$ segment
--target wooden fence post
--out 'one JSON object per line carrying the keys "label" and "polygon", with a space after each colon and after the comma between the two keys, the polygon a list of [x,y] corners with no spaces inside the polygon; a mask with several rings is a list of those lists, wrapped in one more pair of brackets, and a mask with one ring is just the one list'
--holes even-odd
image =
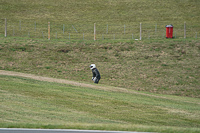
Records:
{"label": "wooden fence post", "polygon": [[184,22],[184,38],[186,38],[186,22]]}
{"label": "wooden fence post", "polygon": [[36,33],[36,21],[35,23],[35,26],[34,29]]}
{"label": "wooden fence post", "polygon": [[140,41],[142,38],[142,23],[140,23]]}
{"label": "wooden fence post", "polygon": [[124,23],[124,25],[124,36],[125,34],[126,27]]}
{"label": "wooden fence post", "polygon": [[106,34],[108,34],[108,23],[107,25],[107,29]]}
{"label": "wooden fence post", "polygon": [[48,22],[48,40],[50,40],[50,22]]}
{"label": "wooden fence post", "polygon": [[155,33],[157,33],[157,24],[156,22],[155,29]]}
{"label": "wooden fence post", "polygon": [[5,17],[5,37],[7,37],[7,19]]}
{"label": "wooden fence post", "polygon": [[197,31],[196,34],[195,38],[197,39]]}
{"label": "wooden fence post", "polygon": [[65,25],[63,23],[63,35],[65,31]]}
{"label": "wooden fence post", "polygon": [[94,42],[96,39],[96,23],[94,23]]}
{"label": "wooden fence post", "polygon": [[19,31],[21,31],[21,19],[19,22]]}

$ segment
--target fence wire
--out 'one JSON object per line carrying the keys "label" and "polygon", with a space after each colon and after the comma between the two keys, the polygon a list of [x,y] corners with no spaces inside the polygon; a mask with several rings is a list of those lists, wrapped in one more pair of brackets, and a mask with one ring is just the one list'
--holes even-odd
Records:
{"label": "fence wire", "polygon": [[[136,23],[128,24],[102,24],[96,23],[96,39],[98,40],[111,39],[109,40],[118,39],[140,39],[140,29],[141,27],[141,38],[144,39],[161,39],[166,37],[166,30],[165,26],[169,24],[164,22],[154,23],[154,24],[146,22],[142,22],[140,27],[140,23]],[[48,37],[48,20],[46,23],[38,21],[32,20],[17,20],[19,21],[6,20],[6,24],[4,19],[0,19],[0,35],[3,36],[5,35],[5,26],[7,26],[7,36],[25,37],[32,38],[40,38],[47,39]],[[59,22],[59,24],[55,22],[50,22],[50,35],[51,39],[55,39],[78,40],[93,40],[94,38],[94,25],[93,23],[83,24],[71,24],[63,22]],[[184,38],[186,35],[186,38],[200,38],[199,33],[200,27],[191,23],[186,23],[186,27],[184,26],[184,22],[180,23],[174,23],[173,26],[173,37],[176,38]]]}

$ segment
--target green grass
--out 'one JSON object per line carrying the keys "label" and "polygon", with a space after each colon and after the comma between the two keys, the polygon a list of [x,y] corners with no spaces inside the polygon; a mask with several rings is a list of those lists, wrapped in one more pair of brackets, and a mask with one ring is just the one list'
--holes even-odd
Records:
{"label": "green grass", "polygon": [[0,75],[0,85],[1,83],[0,92],[1,101],[0,116],[0,127],[38,128],[68,128],[85,129],[108,130],[140,131],[159,132],[199,132],[200,120],[200,116],[199,99],[164,95],[157,95],[150,93],[147,95],[144,93],[135,94],[133,90],[126,90],[129,92],[118,92],[95,89],[96,88],[85,88],[64,84],[45,82],[35,80],[26,78],[6,76]]}
{"label": "green grass", "polygon": [[[82,40],[84,35],[84,39],[89,40],[93,40],[93,32],[94,22],[97,26],[97,39],[101,40],[102,38],[109,39],[113,39],[114,33],[116,39],[131,39],[133,32],[135,38],[139,38],[139,26],[142,21],[142,34],[143,38],[163,38],[165,33],[165,26],[169,24],[174,24],[174,34],[178,38],[183,38],[184,32],[184,22],[186,22],[187,28],[187,37],[195,38],[197,32],[197,37],[199,37],[200,24],[199,24],[200,0],[150,0],[124,0],[126,1],[116,0],[78,0],[73,1],[67,0],[62,0],[58,1],[52,0],[42,0],[44,1],[37,0],[33,1],[11,0],[8,1],[2,0],[0,2],[0,34],[4,35],[4,19],[7,18],[8,36],[17,36],[34,38],[47,38],[47,26],[48,22],[51,22],[51,39],[56,38],[69,40],[69,34],[71,39],[73,38]],[[124,36],[124,24],[126,28],[126,33]],[[63,35],[63,23],[65,31]],[[157,33],[155,33],[155,26],[157,29]],[[108,26],[108,32],[107,29],[107,24]]]}
{"label": "green grass", "polygon": [[18,1],[12,0],[9,1],[1,0],[1,17],[10,19],[14,20],[27,19],[33,20],[34,19],[38,20],[45,22],[48,20],[56,22],[61,21],[67,21],[64,23],[75,24],[79,24],[83,23],[85,24],[89,22],[93,24],[94,22],[103,23],[108,22],[112,24],[118,22],[118,24],[130,23],[139,22],[154,22],[158,21],[159,22],[163,21],[168,22],[192,21],[195,24],[197,24],[199,19],[198,14],[200,9],[198,8],[200,3],[198,0],[168,0],[167,2],[162,0],[150,0],[152,1],[142,0],[139,1],[135,0],[125,0],[127,1],[113,0],[109,1],[105,0],[99,0],[101,1],[93,0],[84,0],[86,1],[78,0],[72,1],[66,0],[62,0],[55,2],[54,0],[50,0],[38,1],[40,0],[32,1],[27,1],[25,2],[21,0]]}
{"label": "green grass", "polygon": [[[200,27],[199,9],[200,1],[198,0],[128,0],[97,0],[61,0],[57,1],[53,0],[36,0],[32,1],[14,0],[0,0],[0,70],[15,71],[49,77],[71,80],[88,84],[92,83],[91,79],[92,75],[89,65],[95,62],[100,72],[102,78],[98,86],[103,86],[109,90],[96,90],[93,88],[82,88],[63,84],[43,82],[29,79],[5,76],[0,76],[0,93],[1,97],[0,120],[0,127],[6,127],[43,128],[62,128],[85,129],[138,131],[165,132],[199,132],[199,104],[200,92],[199,88],[200,84],[200,59],[199,61],[200,49],[199,33]],[[173,23],[175,39],[164,39],[165,31],[165,25]],[[51,21],[51,41],[47,40],[47,23]],[[93,42],[93,28],[95,22],[97,29],[97,41]],[[135,41],[139,36],[139,25],[142,21],[142,41]],[[115,87],[127,88],[127,92],[115,91],[108,91]],[[7,31],[8,37],[4,38],[4,32],[5,18],[7,18]],[[186,22],[186,32],[187,38],[183,39],[183,34],[184,22]],[[65,27],[65,31],[63,34],[63,23]],[[133,33],[134,39],[131,39]],[[155,32],[155,25],[157,29]]]}
{"label": "green grass", "polygon": [[88,66],[93,63],[95,63],[101,74],[102,79],[101,79],[100,84],[109,85],[126,88],[134,90],[165,94],[194,97],[199,98],[200,94],[199,85],[200,87],[199,66],[200,62],[199,60],[200,44],[199,40],[192,40],[188,39],[186,40],[177,39],[171,40],[151,40],[151,42],[146,40],[142,41],[124,40],[110,40],[98,41],[66,42],[63,40],[52,40],[50,41],[46,40],[8,37],[8,38],[1,37],[0,42],[0,62],[1,64],[0,69],[5,70],[36,74],[37,75],[66,79],[91,83],[91,79],[92,73]]}

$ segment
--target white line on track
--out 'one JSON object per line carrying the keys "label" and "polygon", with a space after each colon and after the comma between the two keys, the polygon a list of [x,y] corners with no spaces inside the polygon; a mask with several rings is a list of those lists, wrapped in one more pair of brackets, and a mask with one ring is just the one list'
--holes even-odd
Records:
{"label": "white line on track", "polygon": [[96,130],[83,130],[67,129],[35,129],[19,128],[0,128],[0,133],[50,133],[48,132],[53,133],[148,133],[146,132],[138,132],[122,131],[112,131]]}

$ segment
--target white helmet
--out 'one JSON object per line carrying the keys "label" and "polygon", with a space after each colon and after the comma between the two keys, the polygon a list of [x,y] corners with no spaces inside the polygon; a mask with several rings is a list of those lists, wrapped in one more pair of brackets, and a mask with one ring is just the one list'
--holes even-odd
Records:
{"label": "white helmet", "polygon": [[91,64],[90,67],[91,70],[97,67],[96,66],[95,64]]}

